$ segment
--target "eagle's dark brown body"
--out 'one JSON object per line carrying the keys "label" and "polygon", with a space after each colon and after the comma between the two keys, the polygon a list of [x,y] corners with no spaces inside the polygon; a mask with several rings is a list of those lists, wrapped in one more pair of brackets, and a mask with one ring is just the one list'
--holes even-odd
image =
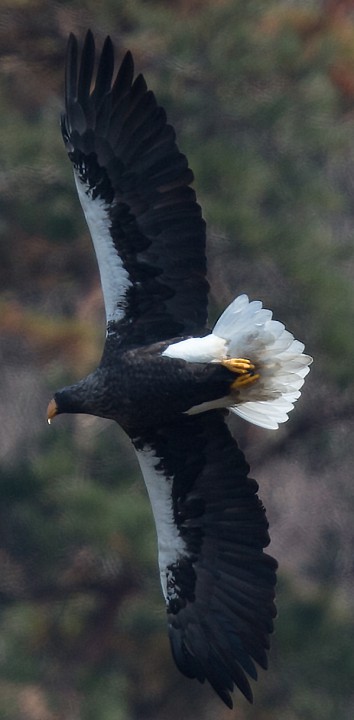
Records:
{"label": "eagle's dark brown body", "polygon": [[145,429],[161,426],[198,405],[226,397],[230,392],[230,386],[236,375],[220,364],[202,363],[191,363],[183,360],[166,357],[160,355],[168,343],[157,343],[150,346],[125,351],[120,348],[117,340],[113,337],[107,339],[104,353],[100,367],[86,378],[75,385],[57,392],[55,398],[59,412],[87,413],[115,420],[131,437],[135,437]]}

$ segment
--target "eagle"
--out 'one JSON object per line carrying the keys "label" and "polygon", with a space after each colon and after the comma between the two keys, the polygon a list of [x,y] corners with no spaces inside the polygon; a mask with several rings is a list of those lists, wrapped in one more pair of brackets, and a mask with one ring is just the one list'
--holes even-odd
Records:
{"label": "eagle", "polygon": [[208,682],[228,707],[233,708],[232,693],[236,686],[251,703],[252,695],[249,679],[257,679],[257,665],[265,669],[275,612],[276,561],[263,550],[269,544],[268,523],[255,480],[249,478],[249,466],[225,422],[230,411],[263,428],[275,428],[286,419],[300,393],[311,359],[300,342],[258,302],[241,295],[229,305],[210,332],[207,319],[208,285],[206,277],[206,227],[192,186],[193,175],[185,156],[178,149],[175,132],[141,74],[135,77],[132,53],[127,52],[116,72],[111,37],[106,38],[97,65],[93,33],[88,30],[81,51],[75,34],[69,35],[65,77],[65,109],[61,125],[65,146],[73,168],[76,188],[88,224],[98,262],[106,315],[106,337],[100,366],[83,379],[56,392],[47,409],[48,422],[60,413],[84,413],[115,420],[130,438],[144,478],[156,526],[160,580],[166,607],[170,644],[175,664],[186,677]]}

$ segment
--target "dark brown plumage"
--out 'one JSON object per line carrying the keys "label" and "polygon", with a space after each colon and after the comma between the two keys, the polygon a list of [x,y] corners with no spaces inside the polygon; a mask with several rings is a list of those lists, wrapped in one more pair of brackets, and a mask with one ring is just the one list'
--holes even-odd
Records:
{"label": "dark brown plumage", "polygon": [[[76,385],[59,390],[48,408],[49,419],[62,412],[84,412],[116,420],[127,432],[136,450],[151,501],[157,530],[161,584],[165,598],[172,653],[178,667],[187,677],[208,680],[224,702],[232,708],[231,694],[235,684],[250,701],[253,697],[247,677],[257,678],[256,663],[265,668],[274,615],[275,561],[263,552],[269,541],[265,512],[257,495],[258,485],[248,477],[249,467],[226,426],[224,409],[208,409],[224,402],[237,375],[220,362],[192,361],[162,355],[168,346],[189,336],[204,336],[207,332],[207,291],[205,249],[205,225],[191,185],[193,177],[186,159],[177,148],[174,132],[141,75],[134,80],[133,59],[127,52],[115,78],[112,42],[106,38],[92,89],[95,54],[93,36],[88,32],[79,61],[77,40],[71,34],[68,46],[66,78],[66,109],[62,121],[63,138],[73,167],[80,198],[91,232],[99,264],[107,318],[107,338],[100,367]],[[213,403],[198,414],[188,414],[203,403]]]}

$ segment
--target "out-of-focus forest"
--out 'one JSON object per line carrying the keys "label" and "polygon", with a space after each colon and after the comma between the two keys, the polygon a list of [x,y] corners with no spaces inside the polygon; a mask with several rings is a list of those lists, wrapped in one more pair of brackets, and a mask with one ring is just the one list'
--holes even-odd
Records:
{"label": "out-of-focus forest", "polygon": [[[175,719],[300,720],[351,720],[354,716],[354,391],[354,1],[226,0],[65,0],[0,0],[0,422],[0,716],[6,720],[158,720]],[[279,559],[278,616],[267,673],[261,672],[252,708],[236,692],[234,712],[224,708],[208,687],[182,677],[174,667],[168,644],[165,613],[157,574],[155,532],[146,493],[128,441],[114,424],[89,417],[62,417],[49,428],[45,422],[45,408],[55,389],[84,375],[99,360],[104,334],[104,317],[97,269],[59,129],[66,39],[71,30],[81,37],[90,26],[100,44],[109,32],[121,54],[128,47],[178,132],[179,144],[195,172],[195,186],[207,221],[212,320],[235,295],[244,292],[261,299],[305,344],[315,361],[302,396],[288,423],[276,432],[264,431],[235,419],[232,427],[252,466],[271,523],[271,553]]]}

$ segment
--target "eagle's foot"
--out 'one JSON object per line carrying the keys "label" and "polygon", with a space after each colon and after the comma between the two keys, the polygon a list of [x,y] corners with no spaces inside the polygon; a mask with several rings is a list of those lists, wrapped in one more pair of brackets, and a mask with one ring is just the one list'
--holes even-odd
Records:
{"label": "eagle's foot", "polygon": [[233,382],[231,386],[232,390],[236,390],[244,387],[255,382],[256,381],[260,378],[260,374],[251,372],[250,373],[246,373],[243,375],[239,377]]}
{"label": "eagle's foot", "polygon": [[238,375],[237,379],[232,383],[231,388],[235,390],[242,388],[258,380],[260,376],[259,373],[255,372],[255,366],[250,360],[243,358],[230,358],[222,361],[222,364],[228,369]]}

